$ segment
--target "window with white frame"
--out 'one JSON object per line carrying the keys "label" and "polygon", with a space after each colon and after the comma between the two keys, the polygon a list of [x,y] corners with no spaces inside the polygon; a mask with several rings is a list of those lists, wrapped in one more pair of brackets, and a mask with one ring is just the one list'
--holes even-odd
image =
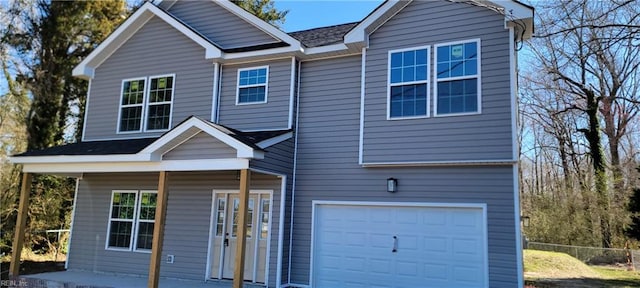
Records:
{"label": "window with white frame", "polygon": [[124,80],[122,86],[118,132],[122,133],[127,132],[160,131],[169,129],[171,121],[171,112],[175,81],[174,75],[164,75]]}
{"label": "window with white frame", "polygon": [[390,119],[418,117],[428,116],[428,99],[427,95],[428,87],[429,48],[426,47],[389,51],[389,76],[388,81],[389,85],[388,116]]}
{"label": "window with white frame", "polygon": [[238,72],[237,99],[236,104],[247,104],[266,103],[267,99],[268,71],[268,67],[259,67],[255,68],[239,69]]}
{"label": "window with white frame", "polygon": [[144,95],[146,79],[142,78],[143,79],[135,79],[123,81],[122,87],[119,129],[120,132],[140,131],[142,126],[142,118],[144,103]]}
{"label": "window with white frame", "polygon": [[128,190],[126,191],[113,191],[110,209],[110,213],[107,242],[107,249],[145,251],[151,250],[152,246],[153,234],[155,219],[155,211],[157,200],[157,191],[148,191]]}
{"label": "window with white frame", "polygon": [[436,115],[448,115],[471,114],[480,112],[481,97],[480,88],[480,39],[460,42],[435,45],[436,73],[435,102]]}
{"label": "window with white frame", "polygon": [[165,130],[169,128],[171,111],[171,107],[173,92],[173,76],[163,76],[154,78],[150,77],[149,81],[150,85],[149,90],[149,98],[147,112],[146,129],[147,131],[156,130]]}

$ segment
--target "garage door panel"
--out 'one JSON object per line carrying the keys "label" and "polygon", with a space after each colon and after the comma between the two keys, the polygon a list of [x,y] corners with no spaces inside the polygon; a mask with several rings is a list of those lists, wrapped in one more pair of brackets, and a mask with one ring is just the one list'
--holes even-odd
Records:
{"label": "garage door panel", "polygon": [[[318,205],[314,220],[313,287],[484,287],[486,282],[486,238],[483,212],[481,208],[460,208],[397,206],[325,205]],[[392,251],[394,247],[394,236],[396,236],[396,252]]]}

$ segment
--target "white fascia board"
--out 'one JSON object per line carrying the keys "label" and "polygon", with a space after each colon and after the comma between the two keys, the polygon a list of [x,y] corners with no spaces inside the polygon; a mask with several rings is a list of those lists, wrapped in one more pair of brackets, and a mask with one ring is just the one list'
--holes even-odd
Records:
{"label": "white fascia board", "polygon": [[249,159],[244,159],[232,158],[230,159],[209,159],[187,160],[167,160],[159,162],[124,162],[102,163],[57,163],[53,164],[47,163],[43,163],[23,164],[23,172],[48,174],[57,173],[92,173],[115,172],[147,172],[170,171],[209,171],[232,170],[249,169]]}
{"label": "white fascia board", "polygon": [[301,47],[287,46],[288,47],[271,48],[271,49],[252,51],[245,52],[225,53],[223,54],[222,59],[227,60],[234,60],[247,58],[267,56],[272,56],[278,54],[291,54],[302,53],[305,51]]}
{"label": "white fascia board", "polygon": [[43,156],[24,156],[10,157],[9,159],[11,163],[18,164],[44,164],[67,163],[102,163],[125,162],[147,162],[151,161],[151,154],[139,153],[137,154],[124,154],[102,155],[65,155]]}
{"label": "white fascia board", "polygon": [[146,2],[142,6],[111,34],[94,50],[73,69],[72,75],[86,79],[93,78],[94,74],[94,69],[102,63],[105,59],[100,59],[103,54],[110,54],[114,51],[107,51],[107,47],[114,45],[119,46],[130,38],[126,36],[127,31],[132,29],[137,30],[145,24],[148,19],[154,16],[158,17],[192,40],[205,49],[205,59],[214,59],[221,58],[223,54],[221,50],[187,27],[182,23],[173,18],[150,2]]}
{"label": "white fascia board", "polygon": [[348,48],[345,44],[341,43],[336,44],[318,47],[306,48],[304,52],[307,55],[313,55],[327,53],[336,52],[346,50],[348,50]]}
{"label": "white fascia board", "polygon": [[344,37],[344,44],[350,44],[362,42],[366,42],[367,35],[365,29],[375,22],[379,18],[383,15],[399,2],[399,0],[389,0],[380,7],[362,21],[357,25],[348,33]]}
{"label": "white fascia board", "polygon": [[281,142],[289,139],[293,137],[293,132],[289,132],[281,135],[258,142],[256,145],[262,149],[272,146]]}
{"label": "white fascia board", "polygon": [[215,3],[226,9],[237,16],[248,22],[257,28],[274,37],[289,44],[296,50],[300,50],[302,46],[300,42],[286,33],[277,28],[243,9],[230,1],[224,0],[211,0]]}
{"label": "white fascia board", "polygon": [[258,151],[228,135],[222,132],[210,125],[195,117],[193,117],[168,132],[141,151],[140,153],[155,155],[161,155],[165,153],[163,149],[172,140],[187,132],[190,128],[195,127],[215,138],[221,141],[232,148],[236,149],[238,158],[246,158],[263,159],[264,155],[262,151]]}
{"label": "white fascia board", "polygon": [[515,1],[509,0],[484,0],[496,6],[501,7],[505,9],[505,16],[508,18],[505,20],[509,20],[524,19],[533,18],[533,10],[529,7]]}

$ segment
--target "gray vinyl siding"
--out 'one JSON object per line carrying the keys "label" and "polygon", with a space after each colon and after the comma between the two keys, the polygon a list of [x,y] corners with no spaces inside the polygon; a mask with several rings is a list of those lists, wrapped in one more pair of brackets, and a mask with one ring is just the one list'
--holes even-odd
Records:
{"label": "gray vinyl siding", "polygon": [[181,160],[204,159],[212,159],[235,158],[237,157],[237,151],[221,141],[216,139],[204,132],[197,133],[197,135],[183,143],[174,149],[163,155],[163,160]]}
{"label": "gray vinyl siding", "polygon": [[244,47],[277,42],[281,42],[268,34],[215,3],[216,1],[177,1],[169,10],[169,12],[222,48],[226,49],[231,48]]}
{"label": "gray vinyl siding", "polygon": [[[414,1],[372,34],[366,54],[365,114],[363,152],[363,163],[487,160],[504,160],[513,158],[510,95],[509,32],[504,27],[504,16],[486,8],[464,3],[453,3],[446,1]],[[434,117],[434,87],[433,74],[434,44],[473,39],[481,39],[481,79],[482,95],[481,114],[477,115]],[[430,118],[398,120],[387,120],[387,103],[388,51],[414,47],[427,46],[431,47],[429,78],[429,88]]]}
{"label": "gray vinyl siding", "polygon": [[[173,265],[161,262],[161,277],[200,280],[205,280],[213,189],[236,190],[240,187],[234,170],[224,172],[170,172],[165,232],[162,259],[171,254],[176,256]],[[105,243],[112,190],[157,190],[158,173],[111,173],[109,174],[85,174],[79,185],[69,259],[69,269],[87,270],[96,272],[141,275],[148,275],[150,253],[128,252],[105,250]],[[279,221],[280,211],[280,179],[274,176],[252,173],[251,189],[267,189],[273,191],[269,281],[273,287],[275,281]]]}
{"label": "gray vinyl siding", "polygon": [[[291,58],[278,60],[237,65],[224,65],[222,68],[222,73],[219,114],[219,123],[238,130],[261,130],[288,129],[290,100],[291,94]],[[268,66],[267,103],[236,105],[238,69],[255,67]]]}
{"label": "gray vinyl siding", "polygon": [[[287,176],[286,190],[284,224],[283,244],[282,267],[282,275],[283,283],[287,282],[289,268],[288,263],[289,255],[291,208],[291,201],[293,182],[294,141],[292,138],[279,143],[265,149],[265,158],[260,160],[252,160],[250,163],[250,168],[283,174]],[[271,258],[270,267],[277,267],[277,258]],[[272,251],[277,251],[277,246],[272,241]]]}
{"label": "gray vinyl siding", "polygon": [[211,119],[213,91],[213,79],[214,67],[211,61],[205,60],[205,52],[203,48],[157,17],[153,17],[138,31],[95,70],[95,77],[91,82],[88,102],[86,128],[84,132],[85,140],[134,138],[160,136],[163,132],[156,132],[117,134],[118,122],[119,103],[121,96],[122,80],[126,79],[168,74],[175,74],[172,119],[172,126],[177,125],[189,116],[194,115],[207,119]]}
{"label": "gray vinyl siding", "polygon": [[[396,168],[364,168],[358,164],[359,119],[360,103],[360,56],[349,57],[307,62],[302,63],[302,78],[299,111],[301,115],[298,130],[298,140],[292,258],[291,283],[308,284],[310,271],[312,207],[312,200],[399,202],[470,203],[487,203],[488,231],[489,287],[513,287],[517,285],[517,268],[514,214],[514,180],[511,166],[408,167]],[[386,193],[386,180],[390,176],[398,179],[398,193]]]}

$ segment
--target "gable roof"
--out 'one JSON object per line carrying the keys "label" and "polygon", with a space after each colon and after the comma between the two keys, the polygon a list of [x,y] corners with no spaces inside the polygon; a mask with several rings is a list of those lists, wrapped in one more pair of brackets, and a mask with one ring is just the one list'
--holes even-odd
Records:
{"label": "gable roof", "polygon": [[[376,8],[350,31],[344,37],[344,43],[348,45],[366,43],[369,34],[372,33],[410,3],[414,0],[387,0]],[[514,25],[513,22],[519,22],[524,25],[523,38],[530,38],[533,32],[533,7],[524,4],[516,0],[468,0],[464,1],[458,0],[448,0],[451,2],[458,2],[467,3],[484,7],[491,9],[505,16],[505,27],[509,25]]]}
{"label": "gable roof", "polygon": [[[94,50],[73,69],[72,75],[86,79],[93,78],[95,69],[131,37],[152,17],[158,17],[205,49],[205,59],[222,59],[228,57],[232,57],[233,53],[240,53],[258,51],[275,48],[280,52],[294,52],[303,50],[300,42],[286,33],[260,19],[229,1],[223,0],[219,1],[211,0],[218,5],[281,41],[276,43],[229,49],[225,50],[187,24],[151,2],[146,2],[130,16],[117,28]],[[224,55],[227,53],[231,55]]]}
{"label": "gable roof", "polygon": [[[88,56],[74,68],[72,75],[87,79],[93,78],[94,70],[148,21],[152,17],[158,17],[204,48],[205,52],[205,59],[225,61],[241,60],[268,55],[296,55],[300,57],[313,57],[313,55],[328,55],[334,53],[356,52],[368,45],[368,36],[414,0],[386,0],[361,21],[286,33],[227,0],[209,0],[275,38],[281,40],[280,42],[228,49],[224,49],[182,21],[163,9],[156,6],[162,3],[164,7],[169,7],[178,0],[156,0],[146,2],[111,34]],[[516,0],[448,0],[454,2],[462,2],[485,7],[505,15],[505,26],[513,26],[518,29],[520,40],[530,38],[533,32],[533,7],[524,4]]]}
{"label": "gable roof", "polygon": [[128,18],[82,61],[73,70],[72,75],[84,78],[93,78],[95,68],[105,60],[147,22],[152,17],[158,17],[205,49],[205,59],[211,59],[218,58],[222,56],[223,51],[209,40],[193,29],[149,2],[146,2]]}

